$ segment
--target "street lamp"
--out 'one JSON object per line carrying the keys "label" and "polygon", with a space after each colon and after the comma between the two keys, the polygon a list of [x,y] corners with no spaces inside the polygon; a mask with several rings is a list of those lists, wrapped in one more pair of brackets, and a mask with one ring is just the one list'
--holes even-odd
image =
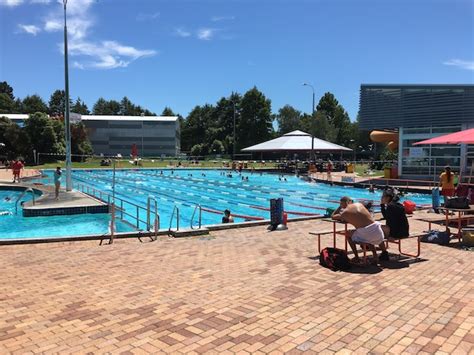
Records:
{"label": "street lamp", "polygon": [[[315,119],[314,115],[315,109],[315,93],[314,88],[311,84],[305,83],[303,83],[303,86],[307,86],[311,88],[312,90],[312,119]],[[311,160],[313,161],[315,160],[314,153],[314,136],[312,132],[311,133]]]}
{"label": "street lamp", "polygon": [[350,144],[354,147],[353,150],[353,157],[354,163],[355,165],[356,157],[356,145],[354,145],[355,141],[354,139],[350,139],[350,142],[353,144]]}
{"label": "street lamp", "polygon": [[72,169],[71,156],[71,142],[70,119],[69,92],[68,62],[68,54],[67,31],[66,10],[67,4],[67,0],[63,0],[64,12],[64,51],[65,73],[65,122],[64,120],[65,128],[66,152],[66,191],[68,192],[72,190],[72,174],[71,167]]}
{"label": "street lamp", "polygon": [[233,162],[235,160],[236,148],[236,111],[235,102],[236,101],[232,100],[233,108],[233,151],[232,158]]}

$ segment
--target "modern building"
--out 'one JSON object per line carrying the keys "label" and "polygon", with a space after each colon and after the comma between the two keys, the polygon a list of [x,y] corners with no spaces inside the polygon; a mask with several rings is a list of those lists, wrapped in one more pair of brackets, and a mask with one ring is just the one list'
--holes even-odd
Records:
{"label": "modern building", "polygon": [[131,147],[135,144],[138,150],[139,156],[146,157],[175,156],[180,153],[180,130],[179,121],[177,116],[114,116],[82,115],[81,120],[87,128],[88,136],[91,142],[95,154],[102,154],[108,156],[120,154],[128,157],[131,153]]}
{"label": "modern building", "polygon": [[[125,157],[130,155],[132,147],[135,143],[139,156],[147,157],[176,156],[180,154],[180,128],[179,121],[177,116],[116,116],[82,115],[71,113],[71,122],[83,122],[87,130],[95,155],[113,156],[120,154]],[[7,117],[14,122],[22,126],[29,116],[26,114],[0,114],[0,116]]]}
{"label": "modern building", "polygon": [[398,172],[402,178],[413,178],[436,179],[445,165],[450,165],[454,170],[466,175],[471,174],[471,167],[474,160],[474,146],[462,144],[458,145],[445,145],[413,146],[413,143],[430,138],[474,127],[474,85],[434,85],[362,84],[360,91],[360,105],[359,109],[360,129],[369,131],[374,130],[392,130],[398,132],[398,151],[399,155]]}

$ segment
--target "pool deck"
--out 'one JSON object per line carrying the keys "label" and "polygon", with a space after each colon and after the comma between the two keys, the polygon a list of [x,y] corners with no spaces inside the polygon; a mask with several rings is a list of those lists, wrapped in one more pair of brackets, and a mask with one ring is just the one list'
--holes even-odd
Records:
{"label": "pool deck", "polygon": [[76,190],[66,192],[64,188],[60,190],[59,199],[55,199],[54,187],[50,185],[36,184],[25,181],[21,183],[13,183],[10,181],[6,182],[0,182],[0,186],[4,187],[21,188],[32,188],[41,191],[43,194],[35,199],[35,205],[31,200],[23,204],[23,215],[29,217],[45,215],[62,215],[69,214],[92,213],[108,213],[108,207],[107,203],[103,202],[84,193]]}
{"label": "pool deck", "polygon": [[[13,180],[13,174],[11,169],[6,169],[2,168],[4,169],[0,169],[0,182],[4,182],[11,183]],[[37,177],[41,176],[41,172],[39,170],[33,169],[23,169],[21,173],[21,178],[30,178]]]}
{"label": "pool deck", "polygon": [[[0,353],[109,353],[144,354],[148,353],[279,354],[285,353],[332,354],[401,354],[468,354],[474,352],[474,252],[424,243],[420,260],[393,259],[382,267],[360,267],[347,272],[332,272],[318,265],[315,239],[307,232],[330,227],[329,223],[319,220],[290,223],[288,231],[268,232],[264,226],[214,232],[207,236],[184,239],[162,238],[155,242],[141,243],[135,240],[118,240],[112,245],[99,246],[97,242],[89,242],[4,246],[0,248],[0,281],[2,288],[0,299]],[[427,225],[410,217],[411,231],[422,231]],[[330,244],[329,236],[323,244]],[[409,240],[407,246],[415,246]]]}
{"label": "pool deck", "polygon": [[[46,193],[40,198],[35,201],[35,205],[30,201],[24,204],[24,208],[27,209],[37,210],[40,209],[65,208],[86,207],[103,206],[107,204],[94,198],[79,191],[75,190],[70,192],[60,191],[59,198],[60,199],[56,200],[54,194],[54,189],[49,186],[41,186],[39,189]],[[31,186],[35,188],[38,188],[38,186]]]}

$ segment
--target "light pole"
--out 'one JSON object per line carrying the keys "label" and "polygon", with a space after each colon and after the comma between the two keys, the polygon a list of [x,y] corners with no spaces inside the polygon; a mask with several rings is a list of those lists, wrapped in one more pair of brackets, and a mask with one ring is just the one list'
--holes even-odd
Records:
{"label": "light pole", "polygon": [[236,101],[232,100],[233,106],[233,148],[232,161],[236,160],[235,159],[236,147],[236,113],[235,102]]}
{"label": "light pole", "polygon": [[66,152],[66,191],[68,192],[72,190],[71,151],[71,142],[70,119],[69,94],[68,60],[68,55],[67,32],[67,27],[66,14],[67,0],[63,0],[64,10],[64,36],[65,76],[65,122],[64,120],[65,128]]}
{"label": "light pole", "polygon": [[[315,119],[314,115],[315,109],[315,93],[314,88],[311,84],[305,83],[303,83],[303,86],[307,86],[311,88],[312,90],[312,119]],[[312,131],[311,134],[311,160],[313,161],[315,160],[314,153],[314,136]]]}
{"label": "light pole", "polygon": [[355,165],[356,157],[356,145],[354,145],[355,141],[354,139],[350,139],[350,143],[351,142],[353,147],[354,147],[353,153],[353,157],[354,163]]}

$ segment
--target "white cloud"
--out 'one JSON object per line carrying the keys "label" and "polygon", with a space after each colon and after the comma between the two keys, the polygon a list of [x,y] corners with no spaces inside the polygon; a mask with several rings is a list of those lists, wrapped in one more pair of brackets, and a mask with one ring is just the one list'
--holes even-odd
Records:
{"label": "white cloud", "polygon": [[185,30],[182,28],[177,28],[176,30],[175,28],[175,33],[179,36],[184,38],[187,37],[191,36],[191,33],[190,32]]}
{"label": "white cloud", "polygon": [[44,30],[48,32],[52,32],[59,31],[63,29],[63,23],[60,22],[55,20],[47,20],[44,25]]}
{"label": "white cloud", "polygon": [[32,25],[27,25],[19,24],[18,26],[22,32],[24,32],[36,36],[41,30],[38,26]]}
{"label": "white cloud", "polygon": [[23,3],[23,0],[0,0],[0,5],[3,6],[14,7],[19,5]]}
{"label": "white cloud", "polygon": [[153,50],[142,50],[129,46],[125,46],[115,41],[103,41],[99,43],[94,43],[80,40],[78,41],[72,41],[69,46],[69,51],[70,55],[89,59],[80,62],[76,60],[73,64],[74,67],[82,69],[90,68],[105,69],[110,69],[122,67],[126,67],[133,61],[140,58],[156,55],[158,53]]}
{"label": "white cloud", "polygon": [[[138,49],[132,46],[125,45],[113,40],[107,40],[97,41],[90,38],[95,22],[90,10],[95,1],[93,0],[75,0],[67,2],[67,24],[69,39],[69,55],[73,58],[72,67],[80,69],[87,69],[91,68],[100,69],[111,69],[115,68],[126,67],[132,62],[140,58],[156,55],[156,50]],[[52,12],[44,19],[43,30],[47,32],[55,32],[63,30],[63,16],[62,7],[59,8]],[[58,48],[63,52],[63,43],[58,43]],[[160,14],[156,13],[150,15],[150,18],[155,18]],[[44,1],[42,0],[30,0],[33,1]]]}
{"label": "white cloud", "polygon": [[215,33],[215,29],[209,28],[202,28],[197,31],[197,35],[198,39],[203,40],[211,40]]}
{"label": "white cloud", "polygon": [[235,16],[213,16],[211,19],[211,21],[215,22],[226,21],[231,21],[235,19]]}
{"label": "white cloud", "polygon": [[159,11],[154,13],[149,14],[143,13],[141,13],[136,16],[136,20],[139,21],[151,21],[157,19],[160,15]]}
{"label": "white cloud", "polygon": [[30,3],[33,4],[48,4],[52,2],[52,0],[30,0]]}
{"label": "white cloud", "polygon": [[445,65],[454,66],[455,66],[462,69],[469,70],[473,70],[474,72],[474,61],[465,60],[457,59],[451,59],[442,63]]}

